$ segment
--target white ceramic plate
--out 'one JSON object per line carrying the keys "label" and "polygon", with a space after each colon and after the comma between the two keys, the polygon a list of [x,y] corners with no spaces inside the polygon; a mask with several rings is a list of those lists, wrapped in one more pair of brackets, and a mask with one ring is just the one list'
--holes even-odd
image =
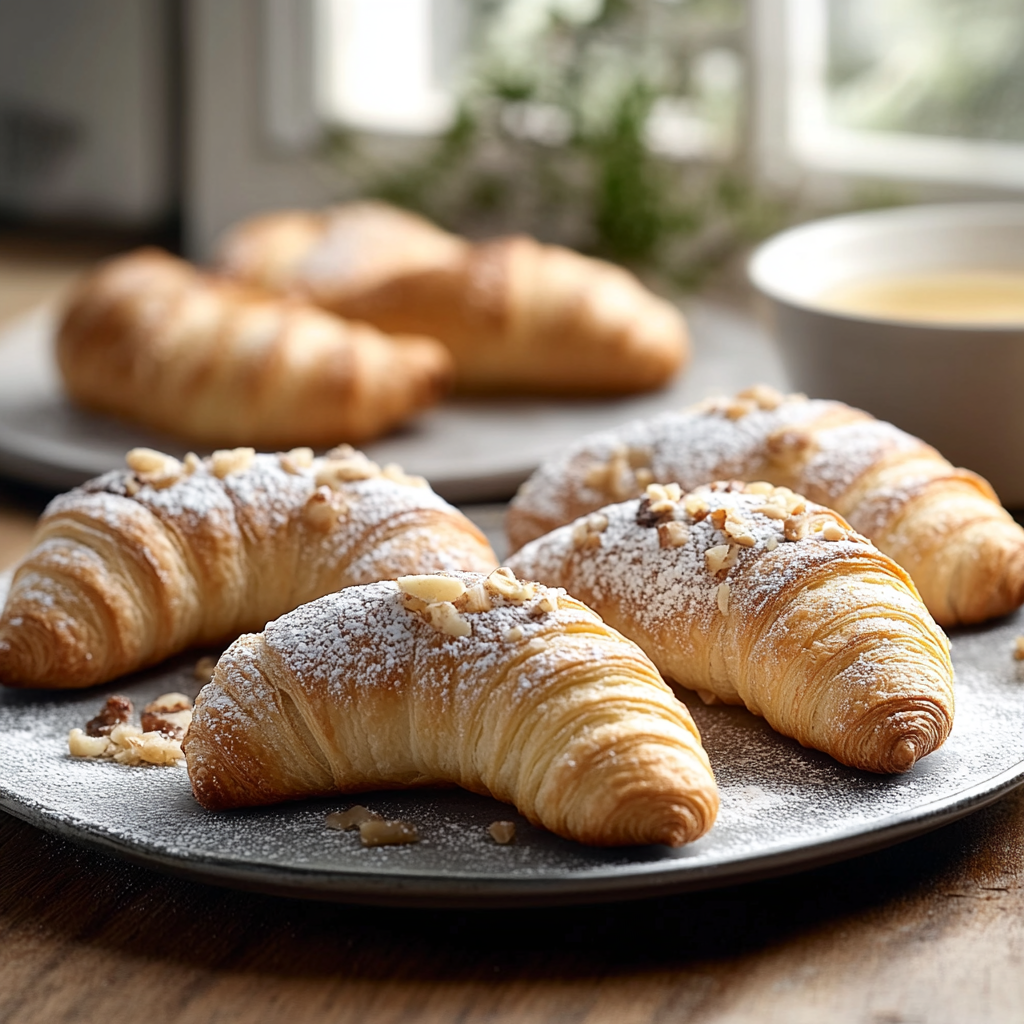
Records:
{"label": "white ceramic plate", "polygon": [[[664,391],[627,399],[563,401],[518,399],[452,400],[426,414],[403,431],[367,447],[369,455],[380,462],[398,462],[409,471],[426,476],[438,492],[451,501],[483,501],[507,498],[545,457],[584,434],[701,399],[711,392],[730,392],[761,380],[782,387],[785,379],[772,343],[755,323],[721,306],[695,301],[687,310],[697,352],[691,368]],[[123,464],[124,453],[133,446],[146,445],[180,455],[185,451],[179,442],[112,419],[79,411],[64,398],[52,356],[53,310],[40,308],[0,333],[0,473],[61,490]]]}

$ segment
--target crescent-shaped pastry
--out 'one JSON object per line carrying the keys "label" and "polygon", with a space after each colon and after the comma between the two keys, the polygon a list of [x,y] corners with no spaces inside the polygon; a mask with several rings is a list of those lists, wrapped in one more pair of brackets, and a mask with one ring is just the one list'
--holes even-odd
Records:
{"label": "crescent-shaped pastry", "polygon": [[333,794],[453,783],[513,804],[531,821],[567,838],[598,845],[664,843],[677,846],[702,836],[714,821],[719,801],[711,769],[692,720],[641,650],[602,622],[594,612],[561,591],[518,581],[506,569],[487,575],[467,573],[414,577],[349,589],[314,601],[269,624],[262,633],[242,636],[222,655],[211,682],[200,693],[183,747],[195,796],[206,808],[221,809]]}
{"label": "crescent-shaped pastry", "polygon": [[0,620],[0,681],[8,686],[79,687],[100,683],[156,662],[189,646],[229,640],[317,597],[340,588],[410,573],[452,568],[491,569],[497,562],[483,534],[463,515],[431,491],[422,478],[407,476],[394,466],[382,470],[359,452],[343,447],[319,459],[308,448],[275,455],[255,455],[251,449],[222,450],[203,460],[191,454],[184,462],[144,448],[128,453],[128,471],[113,471],[53,500],[40,520],[33,549],[17,569]]}
{"label": "crescent-shaped pastry", "polygon": [[639,495],[649,482],[677,482],[685,491],[717,479],[764,480],[789,488],[835,510],[909,572],[932,616],[943,626],[972,623],[1008,613],[1024,603],[1024,531],[1001,506],[990,485],[975,473],[955,468],[934,449],[897,428],[838,402],[806,399],[758,385],[732,399],[710,400],[686,411],[667,413],[585,438],[545,463],[519,490],[506,520],[513,549],[608,503]]}
{"label": "crescent-shaped pastry", "polygon": [[947,639],[929,615],[908,575],[833,512],[768,483],[716,484],[682,495],[677,485],[650,485],[644,497],[609,506],[528,544],[509,561],[518,575],[568,589],[645,650],[664,675],[700,693],[705,700],[744,705],[780,732],[856,768],[885,773],[906,771],[945,741],[953,721],[953,675]]}
{"label": "crescent-shaped pastry", "polygon": [[57,335],[57,358],[65,388],[72,399],[88,409],[116,415],[206,447],[244,444],[264,448],[365,442],[400,425],[441,398],[452,381],[451,357],[441,344],[428,337],[391,337],[366,324],[349,323],[312,305],[216,278],[158,249],[143,249],[107,262],[83,280],[68,301]]}
{"label": "crescent-shaped pastry", "polygon": [[284,211],[247,220],[230,231],[221,247],[220,266],[226,274],[253,284],[302,295],[340,316],[370,323],[386,332],[424,334],[442,341],[455,357],[457,386],[463,391],[574,394],[623,394],[660,387],[689,359],[689,339],[679,310],[646,289],[635,276],[620,267],[521,235],[473,243],[444,231],[420,217],[377,202],[360,202],[319,211]]}

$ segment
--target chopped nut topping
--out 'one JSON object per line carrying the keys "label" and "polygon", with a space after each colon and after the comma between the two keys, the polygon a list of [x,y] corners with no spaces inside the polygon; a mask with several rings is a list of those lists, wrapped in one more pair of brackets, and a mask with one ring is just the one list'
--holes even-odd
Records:
{"label": "chopped nut topping", "polygon": [[729,610],[730,590],[730,586],[728,582],[723,582],[717,587],[716,598],[718,609],[723,615],[727,614]]}
{"label": "chopped nut topping", "polygon": [[249,469],[255,457],[255,449],[248,447],[239,447],[239,448],[219,450],[213,452],[211,456],[211,471],[217,478],[222,479],[231,474],[244,472]]}
{"label": "chopped nut topping", "polygon": [[141,484],[148,485],[160,490],[171,486],[181,478],[184,468],[181,462],[172,456],[147,448],[139,448],[131,449],[126,456],[126,462],[129,468],[133,470]]}
{"label": "chopped nut topping", "polygon": [[[109,738],[115,749],[112,756],[115,761],[127,765],[137,765],[144,763],[159,765],[173,765],[182,760],[184,755],[179,740],[165,735],[159,732],[143,732],[135,726],[125,724],[115,728]],[[111,755],[109,747],[106,757]]]}
{"label": "chopped nut topping", "polygon": [[427,602],[453,602],[466,592],[465,584],[459,579],[449,576],[428,574],[426,575],[410,575],[399,577],[396,581],[400,591],[418,598]]}
{"label": "chopped nut topping", "polygon": [[[96,724],[110,710],[111,714],[124,715],[108,732],[87,734],[80,729],[71,729],[68,738],[69,753],[75,757],[97,757],[111,759],[126,765],[138,765],[144,763],[159,765],[173,765],[182,761],[183,754],[178,736],[172,736],[156,730],[145,731],[127,721],[131,708],[131,702],[124,698],[111,697],[99,715],[88,724],[87,729],[104,727]],[[191,710],[171,713],[191,717]],[[111,701],[124,702],[115,707]],[[182,695],[175,694],[164,697],[178,697]],[[125,714],[123,704],[128,706]]]}
{"label": "chopped nut topping", "polygon": [[664,485],[651,483],[646,489],[645,496],[649,504],[649,512],[656,516],[672,513],[676,510],[677,504],[682,496],[681,490],[678,484],[674,483]]}
{"label": "chopped nut topping", "polygon": [[190,698],[181,692],[171,692],[162,695],[146,705],[144,710],[150,712],[160,712],[175,713],[191,709],[192,704]]}
{"label": "chopped nut topping", "polygon": [[343,484],[381,476],[381,471],[378,465],[367,458],[364,453],[351,449],[348,445],[332,450],[317,469],[315,480],[317,487],[326,486],[332,489],[339,489]]}
{"label": "chopped nut topping", "polygon": [[308,447],[298,447],[292,449],[288,452],[279,454],[279,461],[282,468],[288,473],[294,475],[299,475],[303,469],[311,468],[314,456],[313,450]]}
{"label": "chopped nut topping", "polygon": [[401,596],[405,607],[409,610],[415,612],[424,612],[429,606],[427,602],[421,599],[408,594],[402,594]]}
{"label": "chopped nut topping", "polygon": [[557,599],[549,593],[545,593],[539,599],[533,608],[540,614],[546,614],[554,612],[558,609]]}
{"label": "chopped nut topping", "polygon": [[203,466],[202,460],[195,452],[189,451],[184,458],[184,470],[186,475],[190,476],[201,469]]}
{"label": "chopped nut topping", "polygon": [[145,706],[141,719],[141,725],[144,732],[159,732],[165,735],[180,739],[184,736],[192,720],[192,703],[186,695],[176,692],[172,692],[161,696]]}
{"label": "chopped nut topping", "polygon": [[754,510],[757,513],[764,515],[769,518],[775,520],[783,520],[789,517],[790,513],[787,509],[778,505],[770,504],[758,508]]}
{"label": "chopped nut topping", "polygon": [[730,569],[736,564],[739,549],[737,545],[723,545],[712,546],[705,553],[705,561],[708,571],[714,574]]}
{"label": "chopped nut topping", "polygon": [[401,821],[366,820],[358,825],[362,846],[371,847],[386,845],[398,845],[418,842],[421,838],[415,826],[409,823]]}
{"label": "chopped nut topping", "polygon": [[731,420],[738,420],[759,408],[755,402],[744,399],[737,399],[725,405],[723,410],[727,418]]}
{"label": "chopped nut topping", "polygon": [[1013,655],[1016,660],[1024,660],[1024,636],[1019,636],[1015,638]]}
{"label": "chopped nut topping", "polygon": [[727,510],[724,508],[718,508],[710,512],[710,517],[712,524],[715,529],[720,531],[723,530],[727,517]]}
{"label": "chopped nut topping", "polygon": [[469,622],[461,616],[453,604],[447,600],[428,604],[424,613],[432,625],[441,632],[454,637],[464,637],[472,634],[472,628]]}
{"label": "chopped nut topping", "polygon": [[128,721],[133,711],[133,704],[129,698],[119,695],[113,695],[108,697],[105,704],[98,714],[86,724],[85,731],[88,736],[92,737],[109,736],[115,727]]}
{"label": "chopped nut topping", "polygon": [[830,521],[825,524],[821,531],[822,537],[827,541],[837,541],[845,539],[846,533],[840,525],[834,521]]}
{"label": "chopped nut topping", "polygon": [[763,384],[757,384],[738,393],[737,398],[752,400],[760,410],[772,411],[785,401],[783,394],[773,387]]}
{"label": "chopped nut topping", "polygon": [[343,494],[326,486],[319,486],[306,501],[303,510],[304,519],[315,529],[325,533],[333,528],[350,507],[349,503]]}
{"label": "chopped nut topping", "polygon": [[515,823],[510,821],[495,821],[490,824],[488,831],[492,839],[497,843],[501,845],[506,845],[512,842],[515,837]]}
{"label": "chopped nut topping", "polygon": [[198,681],[204,682],[209,682],[213,675],[218,659],[212,656],[203,656],[196,661],[193,671],[193,677]]}
{"label": "chopped nut topping", "polygon": [[515,642],[521,640],[525,636],[523,629],[519,626],[514,626],[507,630],[502,638],[506,642]]}
{"label": "chopped nut topping", "polygon": [[331,813],[326,816],[325,823],[328,828],[345,831],[358,828],[363,822],[372,821],[383,821],[382,817],[378,814],[361,805],[354,805],[344,811]]}
{"label": "chopped nut topping", "polygon": [[462,603],[462,609],[468,613],[477,613],[491,610],[493,604],[489,595],[486,589],[482,583],[477,583],[467,590],[465,597]]}
{"label": "chopped nut topping", "polygon": [[111,741],[105,736],[89,736],[79,728],[74,728],[69,732],[68,741],[69,752],[71,756],[80,758],[103,757]]}
{"label": "chopped nut topping", "polygon": [[709,513],[709,507],[704,499],[695,494],[687,494],[683,500],[685,511],[693,518],[695,522],[701,522]]}
{"label": "chopped nut topping", "polygon": [[775,486],[765,481],[756,481],[745,484],[745,493],[757,495],[769,495],[775,490]]}
{"label": "chopped nut topping", "polygon": [[395,463],[386,464],[381,473],[383,477],[393,482],[407,486],[423,489],[430,489],[429,483],[423,476],[417,475],[413,475],[405,473],[401,466]]}
{"label": "chopped nut topping", "polygon": [[689,541],[689,528],[681,521],[669,521],[658,524],[657,529],[659,542],[659,546],[663,548],[672,548],[684,546]]}
{"label": "chopped nut topping", "polygon": [[795,516],[787,519],[784,524],[784,535],[787,540],[792,541],[799,541],[807,536],[809,528],[808,520],[803,516]]}
{"label": "chopped nut topping", "polygon": [[485,587],[493,593],[499,595],[512,602],[521,604],[534,596],[536,589],[535,584],[517,580],[511,570],[506,567],[502,567],[489,575],[484,582]]}
{"label": "chopped nut topping", "polygon": [[615,501],[622,501],[634,496],[654,479],[649,467],[652,456],[651,450],[645,447],[631,448],[621,446],[614,450],[606,462],[595,464],[589,467],[584,477],[586,486],[603,492]]}
{"label": "chopped nut topping", "polygon": [[772,534],[767,538],[765,547],[769,551],[774,551],[778,545],[778,541],[774,534]]}
{"label": "chopped nut topping", "polygon": [[796,462],[800,461],[814,443],[813,438],[808,432],[800,428],[784,427],[770,435],[766,442],[766,449],[773,460],[780,463]]}
{"label": "chopped nut topping", "polygon": [[125,492],[128,497],[132,497],[139,492],[141,486],[138,480],[133,477],[129,477],[124,484]]}

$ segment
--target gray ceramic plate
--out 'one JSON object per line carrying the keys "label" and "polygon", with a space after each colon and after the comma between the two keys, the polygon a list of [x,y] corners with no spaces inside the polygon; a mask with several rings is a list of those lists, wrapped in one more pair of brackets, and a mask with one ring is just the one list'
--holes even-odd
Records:
{"label": "gray ceramic plate", "polygon": [[[751,321],[719,305],[697,301],[686,308],[697,350],[692,366],[666,390],[627,399],[603,401],[561,401],[520,399],[452,400],[426,414],[403,431],[367,447],[368,454],[382,463],[398,462],[409,471],[425,475],[440,494],[452,501],[483,501],[507,498],[545,457],[584,434],[701,399],[711,392],[731,392],[760,380],[783,386],[782,368],[769,338]],[[122,464],[125,451],[143,444],[180,455],[185,452],[179,442],[120,422],[76,409],[64,399],[52,356],[53,312],[43,307],[0,332],[0,473],[62,490]]]}
{"label": "gray ceramic plate", "polygon": [[[531,826],[505,805],[456,790],[369,794],[360,801],[385,816],[413,821],[424,838],[416,845],[363,849],[356,833],[326,830],[324,815],[357,802],[351,798],[299,803],[252,811],[209,813],[193,802],[185,769],[123,766],[68,757],[66,733],[93,716],[109,692],[127,692],[138,705],[170,689],[196,693],[193,654],[105,688],[71,693],[4,691],[0,694],[0,807],[37,826],[152,867],[205,881],[301,897],[405,905],[466,906],[524,905],[621,899],[734,883],[848,857],[925,832],[987,804],[1024,780],[1024,682],[1011,655],[1013,638],[1024,628],[1024,614],[995,625],[957,634],[952,642],[958,682],[956,723],[948,743],[904,777],[879,777],[847,769],[772,732],[761,720],[738,708],[704,707],[695,695],[687,696],[718,777],[723,802],[718,822],[707,836],[681,851],[660,847],[602,850],[576,845]],[[487,825],[501,818],[518,823],[515,844],[500,847],[488,837]]]}

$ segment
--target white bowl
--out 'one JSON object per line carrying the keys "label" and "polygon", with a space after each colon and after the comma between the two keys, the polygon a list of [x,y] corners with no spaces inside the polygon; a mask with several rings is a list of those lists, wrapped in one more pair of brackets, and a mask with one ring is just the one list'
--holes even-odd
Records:
{"label": "white bowl", "polygon": [[925,271],[975,269],[1024,271],[1024,203],[975,203],[908,207],[831,218],[791,229],[767,241],[754,252],[749,265],[750,280],[769,301],[777,341],[794,387],[814,397],[837,399],[868,411],[931,443],[950,461],[980,473],[991,482],[1005,505],[1024,509],[1024,324],[951,324],[909,321],[834,311],[822,305],[822,294],[849,281]]}

